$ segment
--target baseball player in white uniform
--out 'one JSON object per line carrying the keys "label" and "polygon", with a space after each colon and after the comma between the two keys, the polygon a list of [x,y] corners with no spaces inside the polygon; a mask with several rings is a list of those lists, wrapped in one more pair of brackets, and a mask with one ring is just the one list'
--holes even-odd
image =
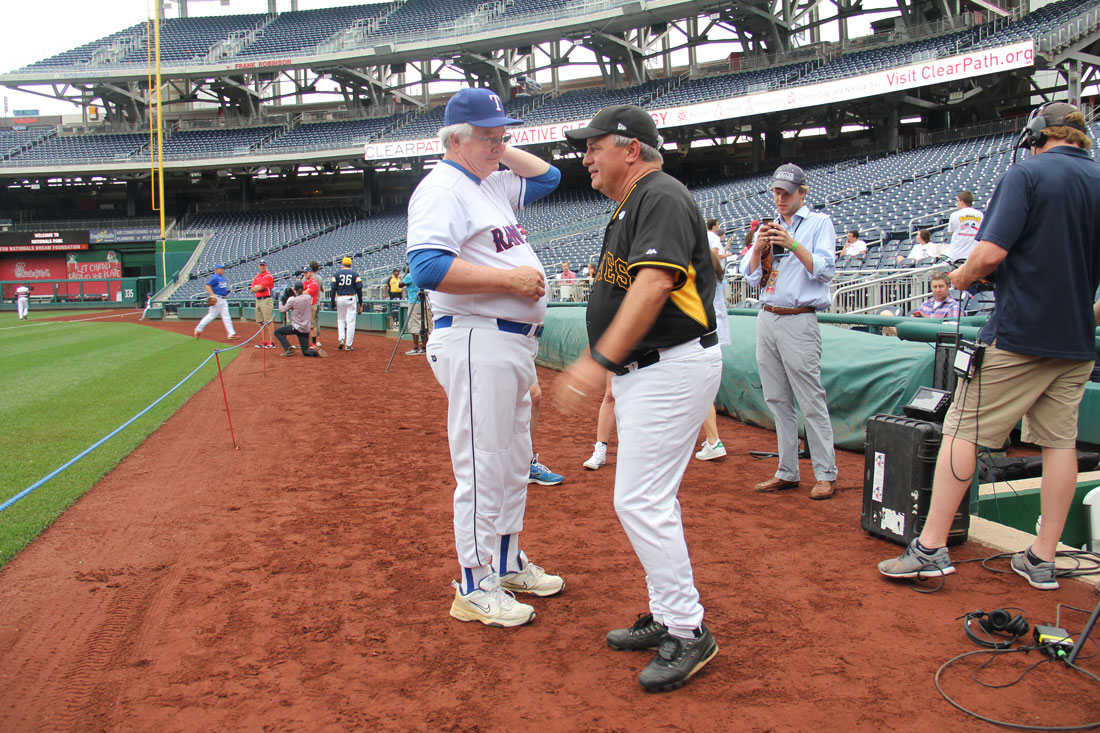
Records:
{"label": "baseball player in white uniform", "polygon": [[17,314],[19,319],[27,319],[29,311],[29,300],[30,288],[24,284],[16,288],[16,294]]}
{"label": "baseball player in white uniform", "polygon": [[534,360],[547,300],[545,272],[514,212],[555,189],[561,173],[540,158],[507,145],[506,126],[521,123],[504,115],[502,100],[488,89],[462,89],[448,102],[439,136],[445,151],[443,160],[418,184],[409,203],[407,241],[410,271],[417,286],[430,290],[430,304],[436,327],[426,349],[430,366],[448,396],[448,434],[454,477],[454,531],[461,578],[449,613],[453,618],[499,627],[519,626],[535,618],[534,608],[513,598],[516,591],[544,597],[561,592],[565,581],[528,561],[518,542],[523,523],[532,450],[530,389],[536,380]]}
{"label": "baseball player in white uniform", "polygon": [[194,336],[199,339],[203,331],[209,323],[220,317],[225,327],[229,340],[235,340],[239,338],[234,329],[226,300],[229,290],[229,285],[224,273],[225,265],[219,262],[215,267],[215,273],[204,286],[210,297],[216,298],[214,302],[208,306],[208,311],[199,322],[194,331]]}

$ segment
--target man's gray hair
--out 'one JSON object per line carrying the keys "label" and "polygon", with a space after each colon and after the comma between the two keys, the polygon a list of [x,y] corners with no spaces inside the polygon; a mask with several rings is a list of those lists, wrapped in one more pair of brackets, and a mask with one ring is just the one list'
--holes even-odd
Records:
{"label": "man's gray hair", "polygon": [[[640,155],[641,159],[645,162],[654,162],[663,163],[663,156],[658,148],[654,148],[638,139],[641,148]],[[613,140],[616,147],[625,147],[638,138],[629,137],[617,134],[612,134]],[[664,144],[663,137],[658,135],[657,139],[658,147]]]}
{"label": "man's gray hair", "polygon": [[438,133],[438,137],[445,151],[449,149],[451,136],[455,135],[464,140],[470,139],[474,133],[474,129],[472,125],[468,123],[458,123],[442,127]]}

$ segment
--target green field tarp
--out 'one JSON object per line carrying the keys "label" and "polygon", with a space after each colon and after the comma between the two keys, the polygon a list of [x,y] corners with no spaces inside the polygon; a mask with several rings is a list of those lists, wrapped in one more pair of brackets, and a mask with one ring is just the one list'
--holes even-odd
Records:
{"label": "green field tarp", "polygon": [[[893,338],[822,325],[822,370],[836,446],[862,452],[865,438],[864,425],[869,416],[879,413],[898,413],[920,385],[931,385],[934,351],[930,344],[904,342]],[[774,430],[774,420],[763,399],[756,363],[756,317],[730,316],[731,345],[723,347],[723,377],[716,403],[718,410],[744,422]],[[573,361],[587,345],[583,308],[550,308],[547,313],[545,331],[540,340],[538,364],[560,370]]]}

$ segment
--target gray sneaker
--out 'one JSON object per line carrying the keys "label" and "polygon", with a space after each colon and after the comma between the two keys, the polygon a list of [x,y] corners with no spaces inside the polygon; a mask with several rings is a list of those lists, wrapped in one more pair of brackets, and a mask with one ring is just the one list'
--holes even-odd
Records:
{"label": "gray sneaker", "polygon": [[668,632],[665,625],[655,620],[651,613],[638,614],[637,620],[631,627],[613,630],[607,633],[606,638],[607,643],[610,648],[621,651],[656,650],[661,641]]}
{"label": "gray sneaker", "polygon": [[878,571],[887,577],[898,578],[933,578],[945,576],[955,572],[946,547],[940,548],[929,554],[923,552],[917,548],[917,541],[915,538],[902,554],[896,558],[883,561],[878,564]]}
{"label": "gray sneaker", "polygon": [[1059,588],[1059,584],[1056,578],[1056,568],[1054,563],[1044,561],[1037,565],[1033,565],[1026,557],[1026,550],[1013,555],[1010,563],[1012,570],[1027,580],[1032,587],[1042,590],[1051,590]]}
{"label": "gray sneaker", "polygon": [[686,682],[718,653],[718,645],[705,625],[701,625],[696,638],[684,639],[668,634],[661,640],[656,657],[639,674],[639,682],[646,692],[661,692],[673,690],[683,686]]}

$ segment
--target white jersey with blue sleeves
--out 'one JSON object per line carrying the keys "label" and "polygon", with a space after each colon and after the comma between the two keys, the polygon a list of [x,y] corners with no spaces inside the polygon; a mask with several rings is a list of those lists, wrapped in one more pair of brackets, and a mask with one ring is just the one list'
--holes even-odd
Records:
{"label": "white jersey with blue sleeves", "polygon": [[[410,200],[408,212],[407,251],[441,249],[450,252],[472,264],[504,269],[527,265],[545,274],[544,268],[528,242],[525,230],[517,223],[515,212],[522,209],[527,184],[525,179],[508,170],[498,171],[481,181],[458,166],[442,160],[417,186]],[[536,302],[506,293],[460,295],[431,291],[429,297],[434,315],[475,315],[531,323],[542,322],[546,309],[547,295]]]}

